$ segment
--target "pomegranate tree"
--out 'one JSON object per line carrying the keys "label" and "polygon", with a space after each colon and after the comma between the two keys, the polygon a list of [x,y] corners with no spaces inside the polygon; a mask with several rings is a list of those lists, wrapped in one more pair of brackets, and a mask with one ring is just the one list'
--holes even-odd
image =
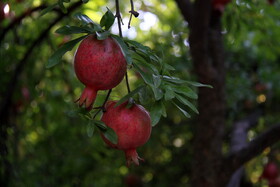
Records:
{"label": "pomegranate tree", "polygon": [[101,119],[106,125],[114,130],[118,137],[118,141],[116,145],[109,140],[101,133],[103,139],[110,147],[124,151],[126,157],[127,165],[128,167],[132,163],[139,165],[139,160],[143,160],[137,155],[136,148],[145,144],[148,140],[150,136],[151,132],[151,121],[149,113],[145,109],[145,108],[138,104],[134,104],[129,108],[126,107],[128,103],[126,102],[116,107],[116,101],[108,101],[105,106],[105,111]]}
{"label": "pomegranate tree", "polygon": [[79,46],[76,52],[74,60],[74,66],[75,72],[79,80],[86,86],[82,93],[81,97],[78,100],[80,107],[84,104],[87,109],[90,110],[95,100],[98,90],[107,90],[112,88],[116,86],[120,83],[124,76],[126,71],[126,61],[124,57],[120,48],[113,38],[109,37],[103,40],[98,40],[95,35],[90,35],[84,39]]}

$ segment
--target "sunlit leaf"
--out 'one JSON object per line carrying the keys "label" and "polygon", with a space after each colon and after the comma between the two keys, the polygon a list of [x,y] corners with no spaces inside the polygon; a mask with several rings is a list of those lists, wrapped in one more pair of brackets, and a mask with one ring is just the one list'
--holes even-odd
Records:
{"label": "sunlit leaf", "polygon": [[113,14],[110,10],[111,9],[107,8],[107,11],[103,16],[100,21],[100,26],[103,27],[105,26],[105,30],[109,30],[110,28],[113,24],[115,20],[115,16]]}
{"label": "sunlit leaf", "polygon": [[109,31],[104,31],[106,32],[96,32],[97,38],[99,40],[103,40],[109,37],[110,33]]}

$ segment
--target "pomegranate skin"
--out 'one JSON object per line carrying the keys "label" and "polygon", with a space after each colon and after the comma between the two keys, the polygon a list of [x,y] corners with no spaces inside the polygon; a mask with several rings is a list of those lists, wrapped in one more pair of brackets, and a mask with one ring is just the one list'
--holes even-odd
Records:
{"label": "pomegranate skin", "polygon": [[263,178],[268,180],[272,180],[276,179],[279,173],[278,169],[276,164],[272,162],[270,162],[265,165],[262,175],[261,176],[261,178]]}
{"label": "pomegranate skin", "polygon": [[277,178],[269,181],[269,187],[280,187],[280,177]]}
{"label": "pomegranate skin", "polygon": [[134,104],[130,109],[126,108],[127,102],[115,107],[116,101],[110,101],[106,103],[105,109],[106,111],[103,115],[101,121],[103,121],[106,125],[114,130],[118,137],[118,143],[114,144],[111,142],[101,134],[103,139],[110,147],[124,151],[126,157],[127,165],[128,167],[132,163],[139,165],[139,160],[144,160],[139,157],[137,151],[136,153],[136,148],[143,145],[147,142],[150,137],[152,128],[151,123],[150,115],[145,109],[145,108],[140,105]]}
{"label": "pomegranate skin", "polygon": [[84,39],[79,46],[76,52],[74,60],[74,67],[77,78],[86,86],[81,96],[78,100],[81,107],[84,103],[86,108],[90,110],[95,100],[98,90],[106,90],[111,89],[118,85],[122,80],[125,74],[126,70],[126,61],[124,57],[120,48],[113,38],[109,37],[104,40],[97,40],[96,35],[90,35]]}

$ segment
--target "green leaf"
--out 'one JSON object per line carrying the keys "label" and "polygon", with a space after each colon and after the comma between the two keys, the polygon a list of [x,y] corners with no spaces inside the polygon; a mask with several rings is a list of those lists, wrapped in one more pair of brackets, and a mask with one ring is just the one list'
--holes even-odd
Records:
{"label": "green leaf", "polygon": [[57,3],[55,3],[51,5],[41,11],[40,16],[42,16],[51,11],[59,4]]}
{"label": "green leaf", "polygon": [[63,55],[67,52],[72,50],[75,45],[86,37],[87,36],[83,36],[73,40],[66,43],[61,47],[50,57],[46,66],[46,68],[49,68],[54,66],[58,64],[60,61]]}
{"label": "green leaf", "polygon": [[174,98],[175,97],[175,93],[174,92],[170,86],[166,86],[165,89],[164,99],[167,101],[168,100],[170,100]]}
{"label": "green leaf", "polygon": [[191,117],[188,112],[187,112],[178,106],[176,103],[172,102],[187,118],[190,118]]}
{"label": "green leaf", "polygon": [[83,0],[81,1],[85,4],[89,2],[89,0]]}
{"label": "green leaf", "polygon": [[56,33],[64,35],[68,35],[82,33],[90,33],[92,32],[88,32],[90,31],[86,29],[81,27],[73,26],[66,25],[66,26],[61,27],[55,31]]}
{"label": "green leaf", "polygon": [[110,28],[113,24],[115,20],[115,17],[108,7],[107,6],[107,11],[103,16],[100,21],[100,26],[103,27],[105,26],[105,30],[109,30]]}
{"label": "green leaf", "polygon": [[142,85],[140,86],[123,97],[116,103],[115,107],[119,106],[120,105],[125,102],[134,95],[138,93],[144,86],[145,85]]}
{"label": "green leaf", "polygon": [[198,110],[196,108],[193,104],[183,97],[177,94],[176,93],[176,97],[182,104],[186,105],[192,109],[195,113],[199,114]]}
{"label": "green leaf", "polygon": [[111,142],[114,144],[117,144],[118,143],[118,139],[117,135],[113,129],[108,127],[108,129],[104,132],[103,133],[103,134],[105,137],[106,138]]}
{"label": "green leaf", "polygon": [[59,0],[58,3],[59,6],[63,13],[66,14],[67,13],[67,9],[65,7],[63,3],[64,1],[63,0]]}
{"label": "green leaf", "polygon": [[196,82],[190,81],[186,81],[187,83],[193,86],[197,87],[201,87],[214,88],[210,85],[204,84]]}
{"label": "green leaf", "polygon": [[91,121],[90,120],[87,126],[87,133],[88,137],[92,137],[92,136],[94,132],[94,123]]}
{"label": "green leaf", "polygon": [[184,84],[188,82],[184,80],[182,80],[176,77],[168,76],[165,75],[164,77],[163,75],[163,79],[169,82],[177,84]]}
{"label": "green leaf", "polygon": [[109,37],[110,33],[109,31],[104,31],[106,32],[96,32],[97,38],[99,40],[103,40]]}
{"label": "green leaf", "polygon": [[106,132],[104,131],[108,130],[108,126],[106,126],[104,122],[96,120],[91,120],[93,124],[94,123],[100,130]]}
{"label": "green leaf", "polygon": [[84,24],[86,25],[87,24],[91,24],[98,25],[92,21],[88,16],[80,13],[78,13],[73,16]]}
{"label": "green leaf", "polygon": [[153,74],[153,79],[154,85],[157,89],[160,85],[161,83],[161,76]]}
{"label": "green leaf", "polygon": [[155,102],[151,108],[150,110],[150,114],[151,118],[152,126],[155,126],[159,121],[161,117],[162,113],[162,107],[160,102]]}
{"label": "green leaf", "polygon": [[132,50],[132,54],[133,64],[137,63],[139,67],[140,66],[144,69],[146,69],[158,75],[159,73],[159,72],[156,67],[157,66],[152,65],[154,64],[148,63],[147,63],[146,59],[140,55],[133,51]]}
{"label": "green leaf", "polygon": [[152,87],[151,87],[153,91],[155,98],[157,101],[161,99],[164,95],[161,89],[160,88]]}
{"label": "green leaf", "polygon": [[151,88],[146,86],[147,87],[145,87],[138,92],[139,98],[140,103],[143,105],[145,105],[153,102],[152,98],[152,94],[153,94],[151,90]]}
{"label": "green leaf", "polygon": [[137,64],[134,64],[134,68],[138,71],[136,72],[139,72],[145,83],[151,86],[151,87],[155,87],[154,86],[151,75],[149,73],[145,73]]}
{"label": "green leaf", "polygon": [[174,92],[182,94],[188,97],[193,99],[197,99],[198,97],[197,93],[192,90],[192,89],[187,86],[173,86],[172,88]]}
{"label": "green leaf", "polygon": [[120,47],[125,58],[128,65],[132,65],[132,60],[130,51],[129,51],[128,47],[123,40],[123,39],[116,35],[112,35],[112,38],[115,39],[115,40]]}
{"label": "green leaf", "polygon": [[160,104],[161,103],[162,116],[167,117],[166,109],[164,104],[161,100]]}

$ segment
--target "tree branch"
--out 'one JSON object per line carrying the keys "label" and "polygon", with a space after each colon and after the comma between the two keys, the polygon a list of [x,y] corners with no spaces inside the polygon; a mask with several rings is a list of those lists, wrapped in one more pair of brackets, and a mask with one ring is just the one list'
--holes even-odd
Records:
{"label": "tree branch", "polygon": [[0,41],[2,41],[8,31],[14,27],[18,24],[26,17],[30,15],[34,12],[46,8],[46,6],[44,5],[40,5],[42,6],[35,7],[27,10],[22,14],[14,19],[13,20],[7,27],[3,28],[3,29],[0,36]]}
{"label": "tree branch", "polygon": [[176,2],[178,6],[181,11],[181,13],[184,17],[184,18],[189,24],[190,25],[192,24],[193,16],[193,6],[191,2],[189,1],[191,0],[175,0],[175,2]]}
{"label": "tree branch", "polygon": [[237,169],[244,164],[259,154],[266,148],[273,145],[275,143],[280,140],[280,135],[279,137],[280,131],[280,124],[277,124],[266,131],[253,140],[246,146],[239,150],[235,152],[233,152],[224,160],[223,165],[228,168],[232,168],[233,171]]}

